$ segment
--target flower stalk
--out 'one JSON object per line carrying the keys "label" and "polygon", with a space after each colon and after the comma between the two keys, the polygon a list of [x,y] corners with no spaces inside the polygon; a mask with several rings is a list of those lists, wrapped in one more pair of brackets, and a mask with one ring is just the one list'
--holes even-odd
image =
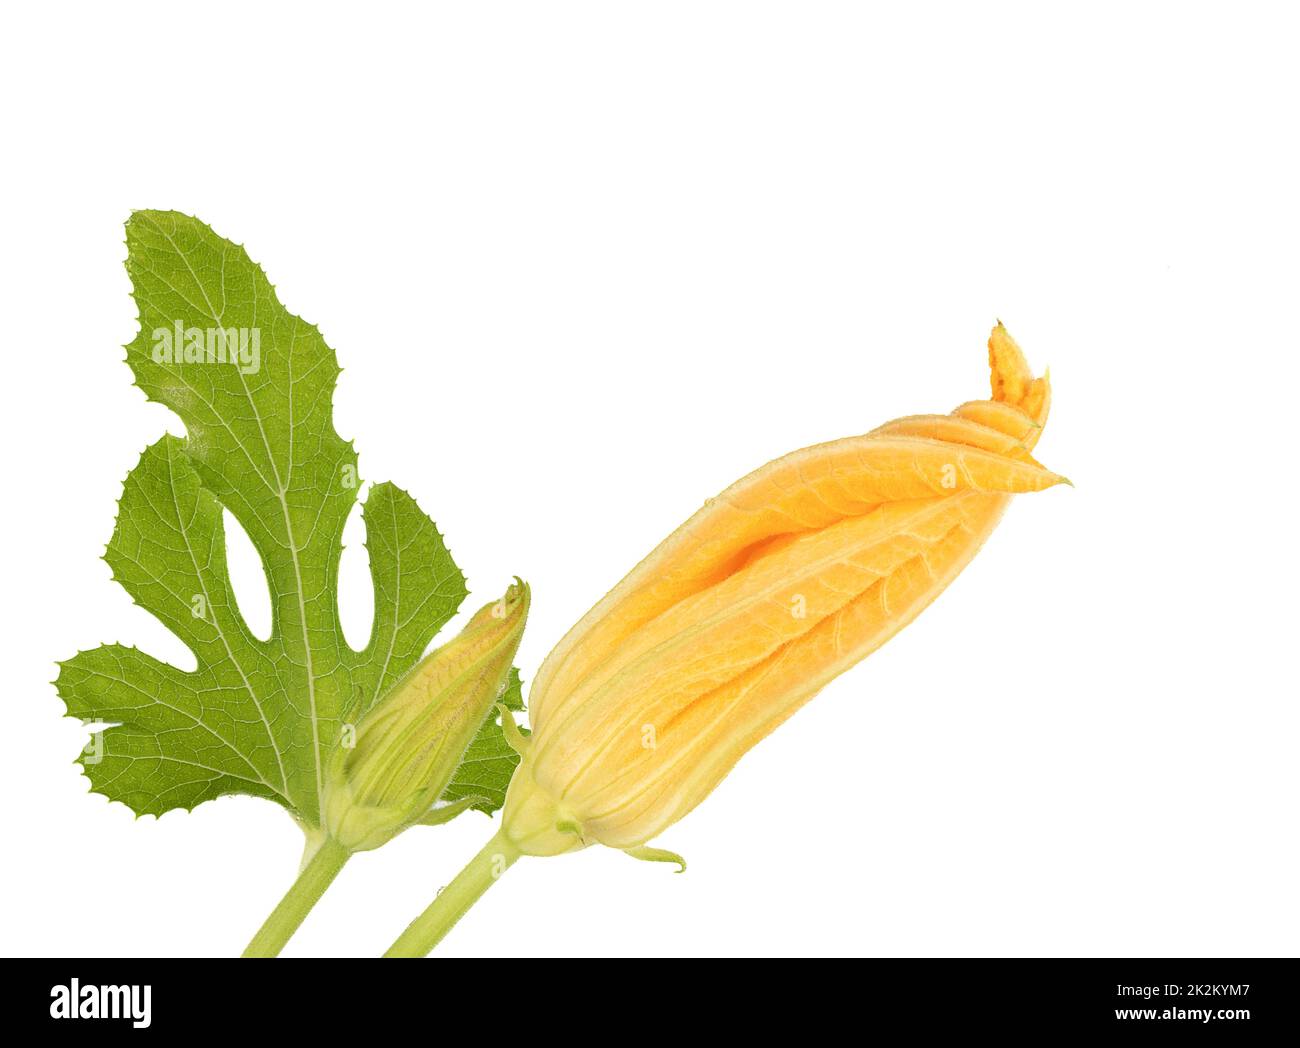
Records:
{"label": "flower stalk", "polygon": [[385,957],[423,957],[433,949],[459,920],[521,855],[517,848],[499,832],[444,889],[438,893],[432,903],[414,920],[385,953]]}
{"label": "flower stalk", "polygon": [[326,838],[304,866],[297,879],[254,936],[242,954],[243,957],[274,957],[278,955],[308,914],[340,872],[353,854],[332,838]]}

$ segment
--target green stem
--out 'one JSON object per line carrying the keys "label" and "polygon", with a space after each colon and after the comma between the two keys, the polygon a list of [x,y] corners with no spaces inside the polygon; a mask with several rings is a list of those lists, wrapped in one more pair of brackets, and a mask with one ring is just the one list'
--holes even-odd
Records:
{"label": "green stem", "polygon": [[455,924],[520,855],[519,850],[499,832],[435,898],[433,902],[414,920],[385,953],[384,957],[421,957],[429,953]]}
{"label": "green stem", "polygon": [[276,957],[352,855],[332,837],[326,837],[300,872],[297,879],[255,935],[244,952],[243,957]]}

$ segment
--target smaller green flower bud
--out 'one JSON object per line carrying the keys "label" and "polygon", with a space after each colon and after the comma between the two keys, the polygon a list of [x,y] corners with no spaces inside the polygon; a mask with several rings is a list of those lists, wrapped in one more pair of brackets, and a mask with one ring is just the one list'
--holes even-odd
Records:
{"label": "smaller green flower bud", "polygon": [[358,721],[352,748],[340,747],[331,761],[325,796],[325,821],[330,835],[351,852],[376,848],[426,815],[446,788],[470,744],[504,688],[526,623],[530,599],[529,587],[518,578],[501,599],[479,610],[458,637],[430,653]]}

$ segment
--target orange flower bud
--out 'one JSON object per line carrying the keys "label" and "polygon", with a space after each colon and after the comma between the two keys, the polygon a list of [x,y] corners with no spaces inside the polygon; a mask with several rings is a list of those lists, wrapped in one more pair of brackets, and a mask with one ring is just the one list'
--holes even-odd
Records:
{"label": "orange flower bud", "polygon": [[951,414],[902,417],[867,434],[807,448],[770,462],[710,501],[654,551],[576,625],[546,659],[531,690],[532,737],[512,736],[525,756],[510,787],[503,819],[504,838],[523,854],[555,854],[599,842],[648,858],[672,857],[642,845],[698,805],[747,751],[824,686],[906,626],[956,577],[990,534],[1012,494],[1043,490],[1065,480],[1038,464],[1031,454],[1050,407],[1049,379],[1033,377],[1019,348],[999,323],[988,340],[993,398],[964,404]]}

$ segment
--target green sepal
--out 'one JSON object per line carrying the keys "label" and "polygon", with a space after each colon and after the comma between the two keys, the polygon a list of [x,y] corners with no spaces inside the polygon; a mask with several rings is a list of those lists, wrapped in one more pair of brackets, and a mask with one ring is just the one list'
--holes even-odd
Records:
{"label": "green sepal", "polygon": [[432,809],[414,822],[414,825],[429,826],[438,826],[447,823],[465,811],[489,803],[489,799],[481,796],[467,796],[451,803]]}
{"label": "green sepal", "polygon": [[637,860],[655,862],[667,862],[679,864],[679,868],[676,873],[684,873],[687,865],[683,857],[676,853],[663,849],[656,848],[645,845],[641,845],[633,848],[623,849],[624,853]]}

